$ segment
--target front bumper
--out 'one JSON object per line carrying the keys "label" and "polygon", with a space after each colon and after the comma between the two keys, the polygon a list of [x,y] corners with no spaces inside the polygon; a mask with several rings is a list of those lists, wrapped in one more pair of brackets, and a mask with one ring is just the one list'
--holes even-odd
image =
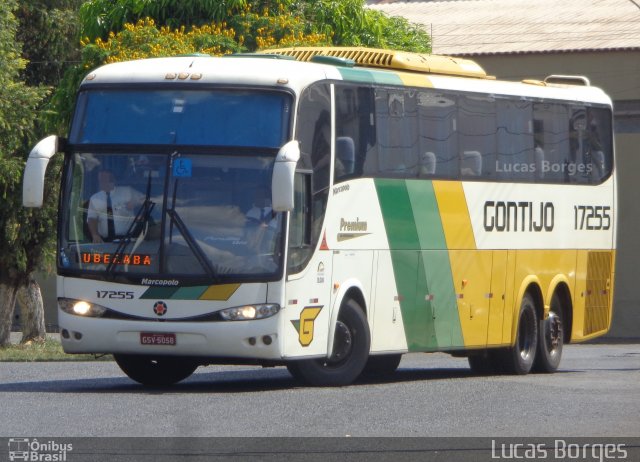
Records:
{"label": "front bumper", "polygon": [[[116,320],[72,315],[58,309],[62,347],[66,353],[117,354],[140,354],[254,359],[261,360],[282,360],[280,339],[277,334],[280,314],[264,319],[245,321],[211,322],[189,322]],[[142,333],[170,333],[176,336],[176,345],[142,345],[140,335]]]}

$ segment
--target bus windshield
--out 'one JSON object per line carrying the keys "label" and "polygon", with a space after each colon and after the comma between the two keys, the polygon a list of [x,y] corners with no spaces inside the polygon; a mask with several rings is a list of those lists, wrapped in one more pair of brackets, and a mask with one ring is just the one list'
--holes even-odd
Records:
{"label": "bus windshield", "polygon": [[74,144],[181,145],[220,146],[255,146],[279,148],[289,129],[291,96],[284,92],[262,90],[214,89],[183,90],[177,89],[135,89],[106,88],[80,92],[70,140]]}
{"label": "bus windshield", "polygon": [[174,277],[222,280],[276,277],[282,265],[281,244],[283,223],[281,214],[271,211],[271,179],[274,160],[274,150],[263,151],[261,156],[190,153],[103,153],[75,152],[70,158],[67,169],[67,186],[63,197],[59,266],[60,270],[91,277],[97,273],[102,277],[145,276]]}

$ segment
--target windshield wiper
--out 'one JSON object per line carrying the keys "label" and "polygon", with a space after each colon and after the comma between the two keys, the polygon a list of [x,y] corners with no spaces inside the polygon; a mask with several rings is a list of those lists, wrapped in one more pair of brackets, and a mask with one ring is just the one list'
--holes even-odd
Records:
{"label": "windshield wiper", "polygon": [[118,245],[106,270],[107,274],[112,273],[115,267],[116,262],[122,262],[122,257],[126,252],[124,251],[134,237],[139,237],[148,225],[152,211],[155,205],[156,204],[147,197],[138,211],[124,236],[119,240]]}
{"label": "windshield wiper", "polygon": [[[149,223],[152,211],[155,205],[153,201],[150,200],[151,192],[151,176],[149,173],[147,184],[145,199],[133,220],[129,226],[125,235],[121,238],[109,264],[106,269],[106,274],[111,274],[114,270],[116,262],[120,262],[125,250],[133,238],[134,237],[138,237],[145,233]],[[133,252],[137,246],[135,246]]]}
{"label": "windshield wiper", "polygon": [[192,251],[200,264],[207,272],[211,278],[217,279],[217,273],[215,269],[211,264],[205,253],[194,238],[176,211],[168,208],[166,212],[173,224],[175,224],[185,240],[188,246]]}

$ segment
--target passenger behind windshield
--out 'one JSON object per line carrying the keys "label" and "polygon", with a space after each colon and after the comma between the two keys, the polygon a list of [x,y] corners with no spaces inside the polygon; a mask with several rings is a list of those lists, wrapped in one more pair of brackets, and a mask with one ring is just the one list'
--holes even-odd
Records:
{"label": "passenger behind windshield", "polygon": [[136,190],[128,186],[116,186],[115,176],[111,170],[103,170],[98,173],[98,179],[100,190],[91,196],[88,207],[87,218],[87,223],[93,243],[111,242],[126,235],[133,220],[137,209],[143,202],[144,196]]}
{"label": "passenger behind windshield", "polygon": [[266,188],[259,187],[254,192],[252,206],[246,213],[246,222],[247,242],[249,247],[260,253],[273,253],[275,242],[275,235],[278,229],[278,215],[273,211],[271,202],[269,198],[269,194]]}

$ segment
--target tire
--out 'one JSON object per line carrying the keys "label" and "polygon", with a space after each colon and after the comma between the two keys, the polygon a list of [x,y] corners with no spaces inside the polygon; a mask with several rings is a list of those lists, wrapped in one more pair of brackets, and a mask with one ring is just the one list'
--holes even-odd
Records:
{"label": "tire", "polygon": [[386,355],[369,356],[369,357],[363,370],[362,374],[370,377],[390,375],[396,371],[402,358],[402,354],[390,354]]}
{"label": "tire", "polygon": [[295,381],[299,382],[303,384],[308,384],[307,380],[305,378],[300,371],[298,366],[299,366],[300,361],[294,361],[286,364],[286,367],[289,373],[291,374]]}
{"label": "tire", "polygon": [[159,356],[155,357],[138,355],[130,355],[114,354],[114,359],[123,372],[133,380],[143,385],[152,387],[172,385],[185,379],[191,375],[199,365],[190,359],[177,357]]}
{"label": "tire", "polygon": [[548,318],[539,322],[539,334],[537,351],[533,369],[537,372],[548,373],[556,372],[561,360],[564,341],[563,320],[563,309],[560,297],[555,293],[552,298],[550,309]]}
{"label": "tire", "polygon": [[481,375],[490,375],[502,372],[499,355],[500,351],[496,350],[482,350],[480,351],[470,353],[467,359],[471,370],[474,374]]}
{"label": "tire", "polygon": [[519,312],[517,328],[517,333],[514,346],[503,351],[501,365],[506,373],[521,375],[527,374],[531,371],[536,355],[538,339],[538,330],[539,322],[535,307],[535,303],[531,295],[527,293],[523,298]]}
{"label": "tire", "polygon": [[286,366],[295,378],[313,386],[343,386],[351,384],[361,373],[366,365],[370,347],[370,334],[367,320],[361,307],[355,300],[349,299],[341,307],[338,317],[334,339],[333,352],[330,358],[303,360],[292,362]]}

